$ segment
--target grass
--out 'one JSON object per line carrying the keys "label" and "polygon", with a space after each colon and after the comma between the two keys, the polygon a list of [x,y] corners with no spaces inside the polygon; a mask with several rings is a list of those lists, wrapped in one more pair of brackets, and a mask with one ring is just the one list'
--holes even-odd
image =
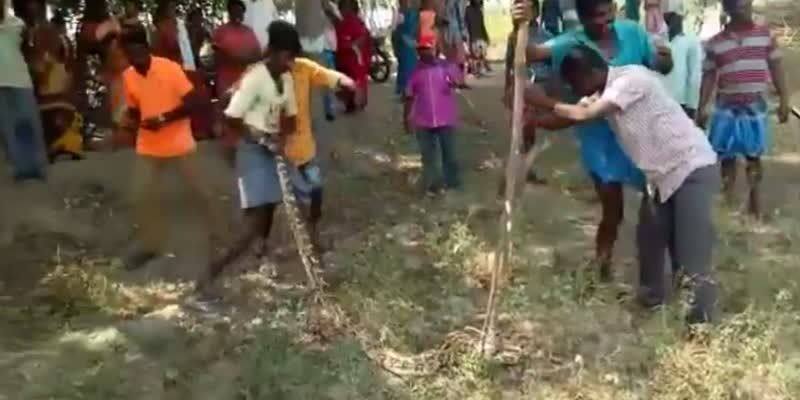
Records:
{"label": "grass", "polygon": [[[199,313],[182,302],[191,285],[157,280],[134,281],[106,257],[66,257],[50,264],[37,289],[11,300],[0,299],[0,399],[125,399],[251,399],[404,399],[693,400],[793,400],[800,394],[800,283],[797,272],[800,259],[795,155],[800,151],[789,125],[775,133],[777,155],[767,161],[767,199],[775,209],[766,223],[752,222],[735,210],[719,205],[714,213],[720,237],[714,264],[721,287],[719,325],[709,331],[706,345],[685,341],[683,294],[660,310],[645,313],[632,303],[630,282],[635,280],[630,220],[624,230],[616,260],[618,284],[592,288],[588,266],[597,204],[587,203],[585,178],[574,158],[574,147],[568,139],[553,138],[554,147],[543,155],[540,166],[552,180],[547,187],[528,188],[519,201],[515,223],[513,273],[503,284],[497,325],[502,353],[488,360],[477,355],[474,328],[480,326],[486,299],[487,257],[497,231],[497,207],[494,197],[499,171],[477,171],[487,156],[505,153],[505,138],[464,129],[459,135],[466,190],[435,200],[419,198],[412,187],[420,170],[411,139],[385,140],[400,128],[388,127],[378,117],[359,120],[358,130],[341,131],[343,166],[330,175],[331,211],[325,225],[336,228],[337,245],[331,261],[338,266],[337,281],[327,291],[329,303],[342,311],[342,320],[332,330],[321,329],[314,321],[316,306],[288,282],[274,282],[259,273],[231,274],[223,289],[226,300],[219,313]],[[472,96],[480,109],[498,110],[496,87]],[[398,373],[400,360],[418,368],[417,374]],[[630,195],[626,215],[635,216],[635,197]]]}
{"label": "grass", "polygon": [[[347,332],[323,339],[308,339],[308,303],[254,274],[231,278],[229,291],[248,291],[228,313],[231,317],[196,318],[168,317],[168,328],[135,324],[173,303],[183,288],[166,284],[143,286],[123,284],[112,263],[97,261],[57,266],[44,280],[35,304],[48,306],[50,318],[64,322],[50,329],[52,339],[30,342],[0,360],[0,366],[17,366],[23,381],[42,383],[37,386],[2,385],[13,398],[102,399],[186,398],[297,399],[650,399],[661,400],[794,399],[800,391],[800,327],[797,315],[800,298],[795,270],[800,232],[794,223],[800,209],[789,204],[768,224],[751,223],[724,207],[716,212],[721,237],[716,266],[722,286],[722,322],[710,332],[707,346],[683,340],[682,303],[678,300],[656,313],[643,313],[617,294],[628,291],[624,284],[587,291],[588,272],[583,269],[590,246],[584,226],[592,217],[584,202],[559,189],[577,178],[568,173],[555,181],[552,188],[526,194],[518,217],[513,278],[504,284],[498,325],[504,347],[513,357],[486,361],[469,346],[445,346],[452,332],[479,325],[486,284],[485,255],[495,229],[493,213],[476,206],[483,196],[475,190],[440,201],[408,202],[391,221],[377,213],[350,241],[358,245],[340,249],[335,256],[345,282],[331,290],[332,299],[349,318]],[[408,357],[437,348],[437,368],[423,376],[395,376],[379,366],[376,349],[386,349]],[[542,214],[547,201],[559,201],[560,213]],[[20,321],[42,320],[43,314],[18,315]],[[22,356],[23,362],[11,362],[10,355]],[[623,256],[618,264],[628,266],[631,260]]]}

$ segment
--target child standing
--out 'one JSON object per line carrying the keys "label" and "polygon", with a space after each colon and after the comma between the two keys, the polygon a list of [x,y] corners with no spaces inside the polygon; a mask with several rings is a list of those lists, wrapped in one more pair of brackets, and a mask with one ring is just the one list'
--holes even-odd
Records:
{"label": "child standing", "polygon": [[[418,140],[422,157],[423,171],[423,187],[427,194],[435,194],[444,188],[456,189],[461,187],[459,168],[455,155],[454,135],[453,130],[457,122],[457,105],[455,93],[456,87],[463,86],[463,77],[456,66],[436,58],[434,37],[422,37],[418,45],[420,61],[412,75],[406,90],[405,113],[405,131],[409,133],[414,129]],[[437,151],[441,153],[442,173],[438,170],[438,156]]]}
{"label": "child standing", "polygon": [[716,107],[710,122],[710,142],[722,160],[721,168],[724,191],[728,200],[732,200],[737,171],[736,157],[744,157],[747,161],[747,178],[750,188],[748,210],[751,215],[759,216],[761,212],[760,206],[759,187],[763,174],[760,158],[767,149],[768,137],[768,116],[767,104],[764,97],[771,77],[780,98],[778,116],[781,123],[787,122],[789,111],[788,93],[785,75],[778,46],[768,27],[753,21],[752,0],[723,0],[723,8],[732,20],[724,29],[706,43],[705,75],[703,81],[698,122],[704,123],[706,119],[704,112],[716,85],[717,91]]}

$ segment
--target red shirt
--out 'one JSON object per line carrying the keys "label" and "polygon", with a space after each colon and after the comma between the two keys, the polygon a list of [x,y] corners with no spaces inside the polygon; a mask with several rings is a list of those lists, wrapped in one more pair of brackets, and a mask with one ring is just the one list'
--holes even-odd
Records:
{"label": "red shirt", "polygon": [[[251,28],[245,25],[232,23],[229,22],[219,27],[214,33],[212,38],[214,46],[229,55],[253,53],[260,50],[260,45],[256,35]],[[228,90],[231,86],[237,82],[245,71],[247,67],[240,64],[227,62],[222,61],[217,64],[217,90],[220,95]]]}

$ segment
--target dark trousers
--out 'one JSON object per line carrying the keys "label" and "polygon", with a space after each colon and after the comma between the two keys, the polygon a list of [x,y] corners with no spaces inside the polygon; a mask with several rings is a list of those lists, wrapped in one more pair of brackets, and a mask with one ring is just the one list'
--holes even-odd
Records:
{"label": "dark trousers", "polygon": [[[459,188],[461,185],[460,173],[458,163],[455,154],[455,141],[452,127],[439,127],[441,128],[422,129],[418,131],[416,135],[419,145],[422,158],[423,174],[423,188],[426,190],[434,190],[441,187],[443,182],[447,188]],[[439,167],[439,159],[441,155],[441,171]]]}
{"label": "dark trousers", "polygon": [[673,261],[673,275],[686,274],[693,292],[690,314],[686,317],[689,323],[697,323],[710,322],[713,318],[713,313],[717,299],[717,286],[713,279],[711,270],[712,252],[715,240],[715,231],[712,219],[712,209],[713,199],[719,188],[719,179],[716,166],[701,167],[689,175],[677,191],[665,203],[645,196],[640,212],[639,226],[637,228],[637,241],[640,271],[640,283],[642,290],[642,300],[651,306],[664,303],[667,293],[666,280],[664,270],[666,252],[669,250]]}

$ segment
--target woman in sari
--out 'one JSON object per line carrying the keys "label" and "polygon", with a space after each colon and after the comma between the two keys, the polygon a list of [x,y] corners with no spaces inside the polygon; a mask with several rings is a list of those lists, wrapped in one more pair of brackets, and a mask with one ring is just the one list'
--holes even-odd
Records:
{"label": "woman in sari", "polygon": [[337,19],[328,12],[329,19],[333,17],[337,36],[336,66],[340,71],[355,81],[358,90],[354,93],[344,92],[338,94],[345,105],[347,114],[366,108],[367,100],[371,54],[371,35],[366,25],[359,15],[359,6],[357,0],[342,0],[340,4],[341,19]]}
{"label": "woman in sari", "polygon": [[153,55],[166,58],[183,66],[184,71],[198,93],[205,101],[203,106],[199,107],[191,116],[191,121],[193,136],[199,140],[210,138],[212,133],[212,120],[213,112],[210,100],[210,94],[203,75],[198,68],[198,62],[195,58],[190,35],[185,22],[177,17],[175,2],[171,0],[167,0],[159,3],[154,16],[155,31],[152,37],[151,47]]}
{"label": "woman in sari", "polygon": [[58,27],[47,21],[44,0],[32,0],[26,3],[25,9],[28,22],[28,39],[29,51],[26,52],[41,116],[48,156],[51,162],[60,154],[70,155],[74,159],[81,159],[83,142],[80,132],[80,117],[73,104],[71,57],[71,51],[64,41]]}
{"label": "woman in sari", "polygon": [[398,62],[396,88],[395,93],[399,96],[404,96],[406,85],[416,65],[417,59],[416,46],[419,29],[419,11],[410,5],[410,0],[400,0],[399,7],[399,11],[401,15],[401,21],[393,33],[393,44]]}
{"label": "woman in sari", "polygon": [[[122,28],[118,20],[109,14],[105,0],[86,0],[84,16],[81,22],[77,39],[77,50],[76,89],[79,96],[79,109],[86,119],[84,129],[84,139],[98,140],[100,127],[111,127],[113,131],[113,143],[115,147],[132,145],[134,139],[122,133],[124,130],[117,129],[121,124],[126,109],[122,84],[122,73],[129,65],[119,45],[118,38]],[[106,119],[109,114],[111,119]]]}

